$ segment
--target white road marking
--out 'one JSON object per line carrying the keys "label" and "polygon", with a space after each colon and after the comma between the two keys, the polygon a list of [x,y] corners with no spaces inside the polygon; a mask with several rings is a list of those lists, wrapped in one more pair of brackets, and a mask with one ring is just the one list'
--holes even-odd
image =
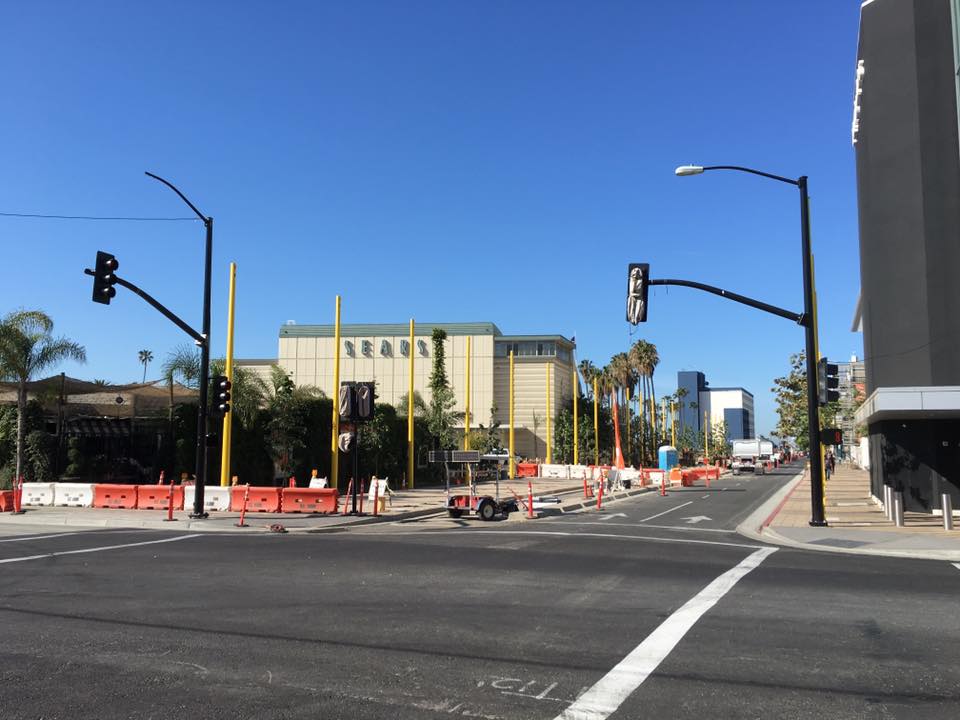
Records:
{"label": "white road marking", "polygon": [[191,534],[156,540],[124,544],[83,549],[71,550],[14,558],[0,559],[0,564],[14,563],[46,558],[77,554],[89,553],[133,547],[164,543],[168,543],[202,536],[199,533]]}
{"label": "white road marking", "polygon": [[734,530],[726,530],[720,529],[684,526],[638,525],[631,523],[590,522],[567,520],[558,518],[554,520],[542,520],[540,524],[581,525],[585,525],[611,527],[636,527],[674,530],[683,531],[725,533],[728,534],[735,534]]}
{"label": "white road marking", "polygon": [[757,550],[734,567],[718,577],[669,617],[619,663],[568,708],[561,712],[555,720],[604,720],[617,710],[620,706],[655,670],[699,619],[710,609],[745,576],[777,549],[768,547]]}
{"label": "white road marking", "polygon": [[613,518],[620,517],[627,518],[627,515],[623,513],[616,513],[614,514],[603,515],[599,517],[605,521]]}
{"label": "white road marking", "polygon": [[702,516],[690,516],[682,519],[686,520],[687,524],[697,524],[703,521],[711,521],[710,517],[700,515]]}
{"label": "white road marking", "polygon": [[960,563],[953,563],[954,566],[959,570],[960,570]]}
{"label": "white road marking", "polygon": [[21,537],[9,538],[0,539],[0,543],[4,543],[25,541],[45,539],[86,534],[88,534],[92,531],[78,531],[74,532],[69,532],[44,535],[37,535]]}
{"label": "white road marking", "polygon": [[690,501],[674,507],[670,509],[649,517],[637,522],[645,522],[656,518],[686,506],[693,503],[693,501]]}
{"label": "white road marking", "polygon": [[462,531],[453,530],[435,531],[424,531],[404,533],[383,533],[381,534],[412,535],[417,535],[421,537],[433,535],[458,535],[462,537],[468,537],[481,534],[562,536],[567,537],[582,538],[586,537],[595,538],[636,540],[670,543],[703,544],[708,545],[756,549],[761,549],[766,546],[754,544],[738,543],[680,538],[670,538],[655,536],[641,536],[606,533],[548,531],[526,530],[471,530]]}

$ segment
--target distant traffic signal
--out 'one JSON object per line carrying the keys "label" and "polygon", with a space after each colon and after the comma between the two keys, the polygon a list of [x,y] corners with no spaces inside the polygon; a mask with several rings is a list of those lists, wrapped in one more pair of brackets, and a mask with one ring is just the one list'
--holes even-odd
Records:
{"label": "distant traffic signal", "polygon": [[230,411],[231,390],[232,386],[231,381],[225,376],[219,375],[212,378],[213,397],[212,415],[223,416]]}
{"label": "distant traffic signal", "polygon": [[94,279],[92,301],[103,304],[110,304],[111,299],[117,294],[114,286],[116,279],[115,272],[120,266],[114,255],[98,250],[94,274]]}
{"label": "distant traffic signal", "polygon": [[628,278],[627,293],[626,320],[633,325],[646,321],[649,278],[649,263],[631,263],[628,267]]}
{"label": "distant traffic signal", "polygon": [[375,404],[375,386],[373,382],[359,382],[343,381],[340,387],[338,397],[338,408],[341,421],[346,422],[359,422],[372,420],[374,416]]}
{"label": "distant traffic signal", "polygon": [[839,387],[839,369],[837,364],[829,363],[826,358],[821,358],[818,362],[817,368],[818,384],[818,398],[820,406],[839,399],[839,392],[835,389]]}

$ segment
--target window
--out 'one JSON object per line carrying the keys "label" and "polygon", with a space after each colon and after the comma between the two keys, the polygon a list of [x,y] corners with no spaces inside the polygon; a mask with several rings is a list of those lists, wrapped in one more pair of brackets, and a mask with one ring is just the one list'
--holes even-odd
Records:
{"label": "window", "polygon": [[[495,343],[494,353],[496,357],[507,357],[512,350],[515,357],[554,357],[557,353],[557,347],[555,342],[551,341],[520,341],[516,342],[499,342]],[[567,353],[567,358],[569,361],[569,353]]]}

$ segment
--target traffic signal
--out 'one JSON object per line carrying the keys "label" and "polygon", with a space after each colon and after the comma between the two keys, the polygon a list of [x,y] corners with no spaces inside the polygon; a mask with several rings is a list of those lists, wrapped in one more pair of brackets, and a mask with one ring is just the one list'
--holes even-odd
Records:
{"label": "traffic signal", "polygon": [[820,406],[839,399],[839,392],[835,389],[839,387],[839,369],[837,364],[829,363],[826,358],[821,358],[818,362],[817,368],[818,384],[818,397]]}
{"label": "traffic signal", "polygon": [[628,267],[628,276],[626,314],[627,321],[633,325],[646,321],[649,278],[649,263],[631,263]]}
{"label": "traffic signal", "polygon": [[232,385],[230,381],[226,376],[219,375],[212,378],[213,396],[213,403],[211,415],[223,416],[230,411],[231,389]]}
{"label": "traffic signal", "polygon": [[838,428],[822,428],[820,438],[822,444],[826,445],[839,446],[843,444],[842,430]]}
{"label": "traffic signal", "polygon": [[117,294],[114,286],[116,279],[115,272],[120,266],[114,255],[98,250],[95,268],[92,301],[103,304],[110,304],[110,300]]}
{"label": "traffic signal", "polygon": [[341,421],[346,422],[359,422],[372,420],[374,416],[375,387],[373,382],[357,382],[343,381],[340,386],[338,397],[338,408]]}

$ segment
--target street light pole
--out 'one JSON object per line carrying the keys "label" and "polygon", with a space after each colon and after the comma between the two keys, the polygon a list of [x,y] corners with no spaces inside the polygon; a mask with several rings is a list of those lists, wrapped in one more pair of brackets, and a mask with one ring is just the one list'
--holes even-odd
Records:
{"label": "street light pole", "polygon": [[208,433],[207,426],[210,353],[211,299],[212,246],[213,242],[213,218],[205,215],[198,210],[180,190],[167,180],[150,172],[144,172],[149,176],[168,186],[186,203],[205,224],[205,255],[202,326],[201,333],[203,340],[197,343],[201,349],[200,386],[198,402],[197,435],[195,466],[195,475],[196,481],[193,511],[190,518],[205,519],[209,514],[204,510],[204,493],[207,471],[207,449]]}
{"label": "street light pole", "polygon": [[808,436],[811,476],[811,526],[827,526],[824,512],[823,471],[820,449],[820,435],[817,363],[817,343],[814,313],[813,273],[809,219],[808,177],[793,179],[741,166],[700,166],[690,165],[678,167],[675,172],[678,176],[698,175],[708,170],[732,170],[756,175],[796,186],[800,190],[801,212],[801,230],[804,308],[801,324],[805,327],[805,345],[807,392]]}

